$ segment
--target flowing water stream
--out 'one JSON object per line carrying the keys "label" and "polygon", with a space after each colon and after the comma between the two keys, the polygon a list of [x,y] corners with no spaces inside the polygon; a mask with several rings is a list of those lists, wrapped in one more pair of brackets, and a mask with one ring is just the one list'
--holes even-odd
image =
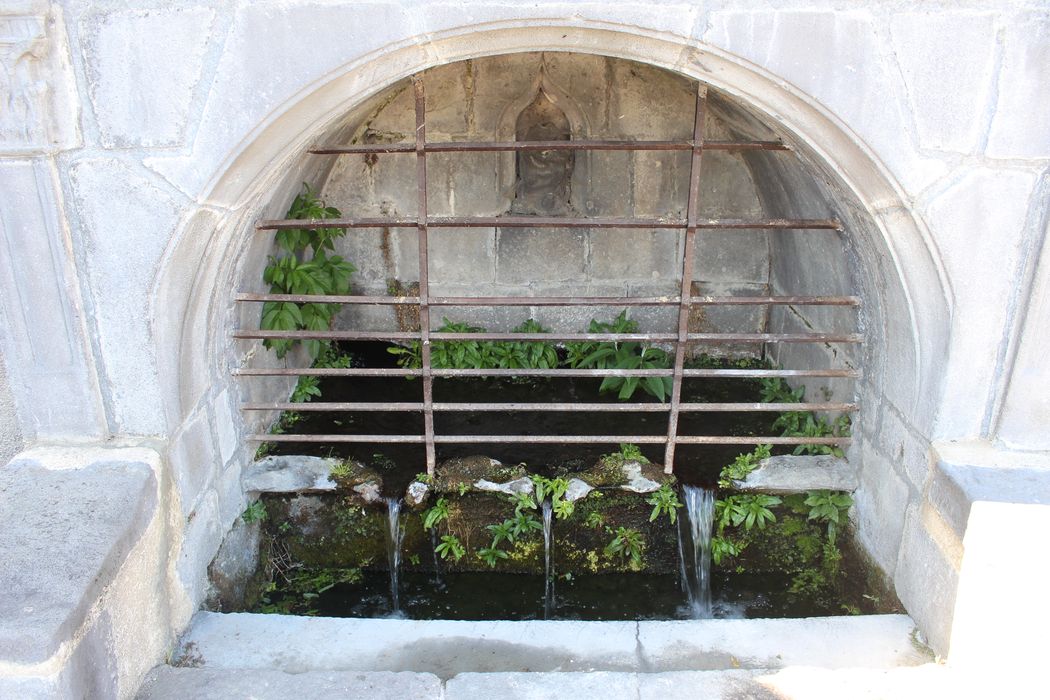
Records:
{"label": "flowing water stream", "polygon": [[543,531],[544,535],[545,569],[544,619],[550,619],[553,613],[554,603],[554,585],[551,567],[552,543],[552,503],[545,499],[542,504]]}
{"label": "flowing water stream", "polygon": [[[684,572],[683,578],[691,614],[695,618],[708,618],[712,616],[711,584],[711,544],[714,515],[714,491],[685,484],[683,491],[686,514],[692,546],[692,581],[689,581],[688,572]],[[681,538],[679,544],[681,548]]]}
{"label": "flowing water stream", "polygon": [[401,548],[403,536],[400,520],[401,501],[397,498],[386,498],[388,513],[389,533],[388,552],[388,559],[390,576],[391,598],[392,611],[395,616],[400,614],[399,583],[401,560]]}

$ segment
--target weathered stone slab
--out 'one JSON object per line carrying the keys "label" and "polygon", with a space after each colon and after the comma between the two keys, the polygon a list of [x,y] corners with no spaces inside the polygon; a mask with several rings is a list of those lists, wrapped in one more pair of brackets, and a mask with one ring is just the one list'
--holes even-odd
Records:
{"label": "weathered stone slab", "polygon": [[52,657],[64,641],[71,639],[148,525],[156,506],[156,482],[151,465],[145,461],[122,461],[116,456],[91,462],[79,468],[49,469],[46,457],[17,459],[0,471],[0,548],[4,563],[0,570],[0,655],[2,662],[27,664],[43,662]]}
{"label": "weathered stone slab", "polygon": [[299,493],[333,491],[338,485],[330,478],[331,470],[341,462],[337,459],[297,455],[279,455],[267,457],[254,463],[247,468],[241,479],[245,492],[285,493]]}
{"label": "weathered stone slab", "polygon": [[638,637],[644,669],[656,671],[701,670],[738,668],[751,669],[774,669],[797,665],[830,668],[888,668],[921,664],[931,660],[931,654],[913,642],[914,623],[907,615],[869,615],[789,619],[727,619],[692,621],[640,622]]}
{"label": "weathered stone slab", "polygon": [[913,642],[914,622],[906,615],[851,616],[784,620],[753,619],[639,622],[528,621],[524,622],[309,618],[271,615],[201,613],[196,615],[175,656],[175,663],[215,669],[270,669],[290,672],[380,670],[432,673],[447,680],[464,673],[579,672],[656,672],[694,670],[772,669],[801,666],[880,669],[918,665],[931,660],[926,650]]}
{"label": "weathered stone slab", "polygon": [[236,670],[160,666],[153,670],[147,678],[137,696],[141,700],[181,700],[188,698],[224,700],[246,698],[257,700],[286,700],[293,697],[318,699],[367,698],[371,700],[398,700],[409,698],[441,700],[442,696],[442,683],[435,675],[423,673],[358,672],[318,672],[294,674],[276,670],[259,669],[246,673]]}
{"label": "weathered stone slab", "polygon": [[732,485],[739,490],[783,494],[798,493],[813,490],[854,491],[859,485],[856,468],[845,459],[826,455],[778,455],[761,460],[758,467],[743,480],[735,480]]}
{"label": "weathered stone slab", "polygon": [[525,622],[313,618],[254,614],[225,614],[198,612],[176,652],[176,663],[226,669],[274,669],[295,673],[316,670],[369,670],[430,672],[447,679],[461,672],[536,671],[631,670],[637,665],[636,622],[529,621]]}

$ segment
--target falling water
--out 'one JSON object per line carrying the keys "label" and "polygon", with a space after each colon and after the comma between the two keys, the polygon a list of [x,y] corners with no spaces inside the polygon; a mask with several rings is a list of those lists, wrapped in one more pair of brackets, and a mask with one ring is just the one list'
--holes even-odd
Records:
{"label": "falling water", "polygon": [[399,592],[399,577],[401,558],[401,547],[403,536],[400,520],[401,501],[396,498],[387,498],[389,531],[388,554],[391,588],[392,612],[396,615],[400,613]]}
{"label": "falling water", "polygon": [[710,581],[711,544],[714,514],[714,491],[687,485],[683,487],[686,513],[692,545],[692,556],[694,585],[686,585],[690,610],[694,618],[711,618],[712,611]]}
{"label": "falling water", "polygon": [[551,566],[552,540],[552,502],[544,500],[542,504],[543,530],[544,534],[545,569],[545,584],[544,615],[545,619],[549,619],[553,613],[554,597],[553,582]]}
{"label": "falling water", "polygon": [[442,577],[439,556],[437,550],[438,542],[437,531],[436,527],[430,529],[431,549],[433,558],[434,572],[435,577],[434,582],[435,587],[440,590],[444,588],[444,583]]}

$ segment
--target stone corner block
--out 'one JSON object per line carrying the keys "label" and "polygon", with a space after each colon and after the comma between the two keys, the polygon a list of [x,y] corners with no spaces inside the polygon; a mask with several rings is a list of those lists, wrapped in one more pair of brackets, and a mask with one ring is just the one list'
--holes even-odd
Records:
{"label": "stone corner block", "polygon": [[41,447],[22,453],[0,472],[0,552],[4,552],[4,566],[0,568],[0,588],[6,592],[0,603],[0,663],[39,664],[55,656],[63,642],[74,637],[153,519],[158,503],[157,469],[161,460],[155,451],[145,448],[107,449],[103,448]]}

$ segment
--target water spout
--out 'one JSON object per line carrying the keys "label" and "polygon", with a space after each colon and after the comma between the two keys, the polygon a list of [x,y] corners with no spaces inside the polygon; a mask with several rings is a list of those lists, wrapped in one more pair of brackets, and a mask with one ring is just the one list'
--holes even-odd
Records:
{"label": "water spout", "polygon": [[401,500],[394,498],[387,498],[386,502],[388,510],[389,537],[388,546],[388,560],[390,575],[392,612],[395,616],[400,613],[399,590],[399,578],[401,559],[401,548],[403,536],[400,521]]}
{"label": "water spout", "polygon": [[441,572],[440,559],[437,550],[438,543],[437,528],[430,528],[431,550],[433,561],[435,578],[434,583],[435,587],[440,590],[444,588],[444,584]]}
{"label": "water spout", "polygon": [[711,589],[710,585],[711,545],[714,516],[714,491],[687,485],[683,487],[683,493],[692,549],[693,579],[692,584],[686,580],[686,590],[691,616],[695,618],[711,618],[712,612]]}
{"label": "water spout", "polygon": [[554,601],[554,585],[551,566],[552,542],[552,503],[546,500],[542,504],[542,510],[544,541],[545,569],[544,619],[550,619],[553,613]]}

